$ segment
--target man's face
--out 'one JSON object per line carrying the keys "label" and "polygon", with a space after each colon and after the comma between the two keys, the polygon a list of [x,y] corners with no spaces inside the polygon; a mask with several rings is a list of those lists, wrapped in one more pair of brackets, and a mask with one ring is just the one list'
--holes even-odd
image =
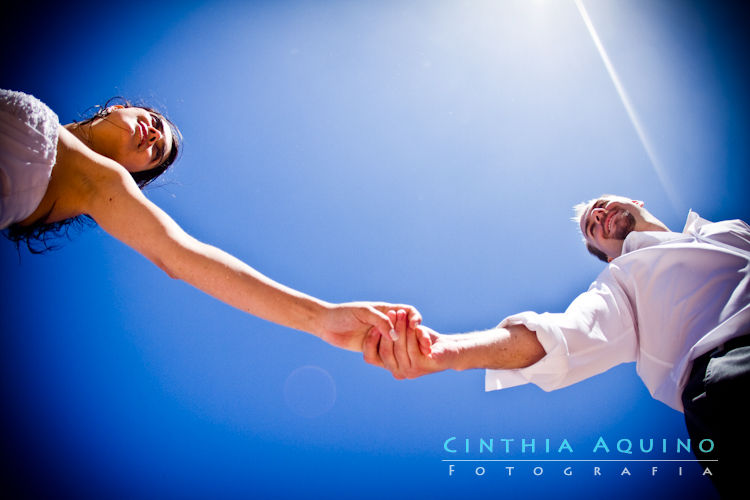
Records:
{"label": "man's face", "polygon": [[620,197],[613,196],[599,199],[591,204],[584,213],[581,219],[581,231],[588,242],[606,254],[610,260],[621,255],[624,239],[629,233],[637,229],[637,220],[633,213],[638,214],[643,206],[642,202]]}

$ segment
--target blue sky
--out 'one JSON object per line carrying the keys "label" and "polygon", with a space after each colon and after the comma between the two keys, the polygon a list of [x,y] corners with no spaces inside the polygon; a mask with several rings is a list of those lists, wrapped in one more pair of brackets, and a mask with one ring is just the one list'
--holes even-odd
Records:
{"label": "blue sky", "polygon": [[[302,1],[118,3],[103,5],[15,6],[3,23],[0,87],[26,91],[42,99],[67,123],[116,94],[158,106],[181,127],[185,141],[182,158],[148,195],[195,237],[225,249],[276,280],[329,301],[369,299],[412,303],[422,311],[426,324],[444,333],[491,328],[507,315],[524,310],[559,312],[598,275],[602,265],[585,253],[571,218],[571,205],[609,191],[639,198],[673,230],[681,230],[689,207],[708,219],[749,218],[748,186],[746,39],[731,3],[632,0],[583,2],[653,150],[649,158],[573,0],[464,1]],[[707,498],[712,489],[695,464],[664,465],[651,477],[651,464],[631,462],[632,476],[621,476],[621,463],[601,462],[603,477],[593,477],[592,463],[518,462],[511,476],[497,463],[480,478],[465,464],[450,478],[443,443],[447,438],[470,439],[474,459],[479,438],[571,442],[573,454],[495,453],[500,459],[589,459],[599,435],[612,444],[621,439],[685,440],[682,415],[651,399],[630,364],[552,394],[530,386],[485,394],[482,371],[444,373],[400,383],[352,353],[332,349],[315,338],[245,315],[165,275],[137,254],[96,228],[77,233],[58,251],[39,257],[1,243],[3,299],[2,372],[4,459],[13,487],[97,497],[243,498],[248,496],[477,497],[523,491],[525,498],[547,498],[551,488],[565,499],[589,490],[620,498],[668,493]],[[573,477],[562,475],[562,465],[574,465]],[[609,458],[633,458],[613,450]]]}

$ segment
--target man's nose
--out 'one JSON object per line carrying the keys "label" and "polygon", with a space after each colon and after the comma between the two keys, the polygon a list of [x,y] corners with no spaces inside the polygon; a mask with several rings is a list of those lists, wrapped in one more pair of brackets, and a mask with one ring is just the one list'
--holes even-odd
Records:
{"label": "man's nose", "polygon": [[605,214],[606,213],[604,209],[600,208],[597,208],[592,211],[592,216],[594,220],[596,223],[600,223]]}

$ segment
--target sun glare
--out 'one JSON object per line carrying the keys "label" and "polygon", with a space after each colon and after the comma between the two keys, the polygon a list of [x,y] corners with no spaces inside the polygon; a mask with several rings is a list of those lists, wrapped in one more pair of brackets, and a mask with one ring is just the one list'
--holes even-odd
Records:
{"label": "sun glare", "polygon": [[577,8],[617,92],[639,139],[670,202],[675,209],[680,210],[679,198],[673,188],[662,165],[658,158],[630,99],[596,31],[592,21],[584,5],[582,0],[574,0]]}

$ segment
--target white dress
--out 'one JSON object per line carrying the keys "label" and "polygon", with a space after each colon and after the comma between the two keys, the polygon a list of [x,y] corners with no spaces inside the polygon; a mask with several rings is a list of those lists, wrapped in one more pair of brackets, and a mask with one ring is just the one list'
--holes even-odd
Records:
{"label": "white dress", "polygon": [[40,203],[47,189],[52,169],[55,162],[59,128],[59,118],[51,109],[34,97],[25,93],[0,89],[0,229],[4,229],[12,224],[23,220],[33,213]]}

